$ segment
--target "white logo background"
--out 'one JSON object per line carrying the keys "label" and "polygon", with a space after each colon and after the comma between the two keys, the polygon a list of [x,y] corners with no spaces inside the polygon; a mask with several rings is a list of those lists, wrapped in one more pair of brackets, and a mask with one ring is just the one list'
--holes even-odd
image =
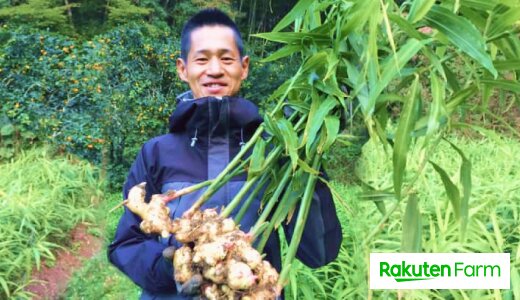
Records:
{"label": "white logo background", "polygon": [[[510,253],[370,253],[370,289],[510,289]],[[432,279],[413,281],[397,282],[394,277],[390,277],[385,274],[381,278],[380,273],[380,262],[386,262],[392,265],[402,265],[403,260],[407,265],[423,265],[425,261],[430,265],[449,265],[451,268],[451,277],[428,277]],[[468,277],[464,275],[464,271],[459,270],[456,278],[454,272],[456,262],[463,262],[462,268],[467,265],[496,265],[500,266],[500,276],[497,276],[497,268],[494,269],[494,277],[490,276],[489,271],[486,277],[483,276],[483,269],[479,268],[479,277]]]}

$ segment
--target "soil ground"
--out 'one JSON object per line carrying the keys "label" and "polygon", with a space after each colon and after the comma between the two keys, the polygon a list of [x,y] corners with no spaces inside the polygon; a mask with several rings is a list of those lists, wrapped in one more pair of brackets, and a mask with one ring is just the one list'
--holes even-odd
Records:
{"label": "soil ground", "polygon": [[73,272],[80,267],[85,260],[90,258],[100,251],[103,244],[103,239],[92,235],[87,232],[88,227],[82,223],[71,231],[71,239],[73,251],[60,250],[56,255],[56,260],[53,266],[49,268],[43,261],[40,270],[34,270],[32,278],[35,281],[25,289],[34,294],[34,299],[48,300],[53,299],[59,299],[61,294],[66,290],[68,282],[71,277]]}

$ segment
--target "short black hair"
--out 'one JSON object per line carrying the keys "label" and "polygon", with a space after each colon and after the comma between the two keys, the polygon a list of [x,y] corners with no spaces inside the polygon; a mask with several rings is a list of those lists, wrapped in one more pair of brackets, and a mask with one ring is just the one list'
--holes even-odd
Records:
{"label": "short black hair", "polygon": [[189,19],[184,26],[181,35],[181,58],[186,62],[191,45],[191,34],[194,30],[204,26],[224,26],[229,28],[233,31],[236,44],[240,54],[240,58],[244,56],[244,48],[242,38],[237,26],[233,20],[223,12],[215,8],[208,8],[200,11]]}

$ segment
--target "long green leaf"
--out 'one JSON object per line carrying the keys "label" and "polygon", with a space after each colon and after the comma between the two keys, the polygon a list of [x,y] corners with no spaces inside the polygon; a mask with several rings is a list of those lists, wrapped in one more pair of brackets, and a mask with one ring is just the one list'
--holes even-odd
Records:
{"label": "long green leaf", "polygon": [[448,198],[452,204],[456,218],[459,219],[461,214],[461,203],[459,190],[455,184],[451,180],[449,176],[444,169],[433,162],[429,161],[436,171],[440,176],[446,191]]}
{"label": "long green leaf", "polygon": [[301,0],[284,16],[272,30],[273,32],[277,32],[283,29],[289,25],[297,19],[303,16],[308,8],[314,1],[315,0]]}
{"label": "long green leaf", "polygon": [[394,190],[399,200],[401,197],[401,190],[406,167],[406,161],[410,143],[412,138],[411,133],[414,127],[414,124],[417,118],[418,112],[418,105],[419,101],[418,92],[420,83],[419,82],[419,78],[417,75],[410,90],[410,94],[407,101],[405,102],[402,115],[400,117],[395,139],[393,151],[393,176]]}
{"label": "long green leaf", "polygon": [[[512,299],[520,299],[520,271],[519,269],[512,266],[511,273],[511,282],[512,282],[511,286],[513,293],[514,298]],[[520,246],[517,245],[517,254],[520,250]]]}
{"label": "long green leaf", "polygon": [[518,93],[520,93],[520,83],[515,81],[507,80],[481,80],[480,82],[485,85],[496,88],[513,92]]}
{"label": "long green leaf", "polygon": [[327,97],[322,103],[318,101],[313,101],[307,122],[306,128],[302,140],[302,145],[306,145],[306,153],[309,154],[312,145],[316,139],[316,135],[322,126],[326,117],[332,109],[336,106],[337,102],[333,97]]}
{"label": "long green leaf", "polygon": [[403,228],[402,232],[401,243],[401,253],[415,253],[420,252],[421,248],[422,232],[422,227],[421,216],[420,211],[418,205],[418,200],[416,194],[413,194],[408,198],[405,212],[402,223]]}
{"label": "long green leaf", "polygon": [[396,54],[397,57],[392,56],[388,58],[382,66],[382,73],[377,83],[375,88],[370,91],[368,106],[362,108],[370,115],[372,114],[374,109],[376,100],[383,90],[387,87],[390,82],[398,76],[401,70],[408,61],[423,47],[426,42],[421,42],[415,39],[411,38],[401,48]]}
{"label": "long green leaf", "polygon": [[465,155],[462,150],[452,143],[453,142],[448,141],[452,148],[456,150],[462,160],[460,171],[460,181],[462,184],[463,191],[461,201],[460,207],[461,219],[461,233],[460,235],[461,239],[461,243],[464,239],[468,223],[469,209],[469,201],[471,193],[472,188],[471,171],[472,167],[471,162]]}
{"label": "long green leaf", "polygon": [[450,114],[460,105],[467,99],[475,94],[478,90],[475,84],[470,86],[456,93],[447,101],[446,108],[448,112],[448,114]]}
{"label": "long green leaf", "polygon": [[426,139],[429,140],[433,133],[439,129],[440,125],[440,119],[442,115],[445,110],[445,83],[440,81],[438,77],[433,73],[430,76],[431,82],[432,102],[428,122],[426,135]]}
{"label": "long green leaf", "polygon": [[319,153],[323,153],[328,151],[335,141],[337,137],[339,132],[340,122],[338,117],[332,116],[326,116],[325,119],[325,126],[326,138],[319,144],[317,152]]}
{"label": "long green leaf", "polygon": [[285,145],[286,152],[290,157],[293,171],[295,170],[298,164],[298,157],[297,148],[298,138],[294,129],[291,123],[286,119],[280,119],[277,123],[278,128],[280,132],[283,137],[283,141]]}
{"label": "long green leaf", "polygon": [[481,11],[487,11],[491,10],[496,6],[497,2],[496,0],[461,0],[461,5],[470,8]]}
{"label": "long green leaf", "polygon": [[369,0],[365,1],[356,1],[355,5],[350,8],[351,12],[349,13],[349,17],[346,21],[341,28],[340,40],[347,38],[349,34],[356,31],[359,28],[364,26],[371,16],[373,12],[379,10],[379,2],[376,0]]}
{"label": "long green leaf", "polygon": [[283,43],[300,43],[304,40],[311,40],[315,42],[330,43],[330,39],[327,35],[314,33],[290,32],[274,32],[270,33],[262,33],[251,35],[253,36],[262,38],[268,40]]}
{"label": "long green leaf", "polygon": [[424,17],[428,12],[435,2],[435,0],[416,0],[412,2],[412,7],[411,5],[410,11],[407,17],[407,20],[412,23],[415,23]]}
{"label": "long green leaf", "polygon": [[500,71],[515,70],[520,70],[520,59],[507,59],[509,60],[504,60],[494,61],[493,64],[494,64],[496,69]]}
{"label": "long green leaf", "polygon": [[265,140],[261,139],[259,139],[255,144],[253,151],[250,158],[251,158],[248,173],[248,181],[250,180],[261,172],[262,172],[263,166],[265,159],[265,152],[266,144]]}
{"label": "long green leaf", "polygon": [[472,23],[465,18],[454,14],[446,8],[434,4],[424,19],[427,25],[432,27],[438,30],[442,33],[456,46],[462,51],[467,54],[489,71],[496,78],[498,74],[492,63],[491,57],[489,55],[486,51],[485,42],[482,36]]}
{"label": "long green leaf", "polygon": [[445,73],[447,82],[450,88],[455,92],[456,92],[460,91],[460,87],[457,76],[453,73],[451,69],[444,63],[442,65],[444,73]]}
{"label": "long green leaf", "polygon": [[10,298],[10,292],[9,287],[6,280],[2,277],[0,277],[0,285],[2,286],[3,292],[7,297],[7,299]]}
{"label": "long green leaf", "polygon": [[286,45],[273,53],[266,58],[262,59],[261,62],[269,62],[274,61],[287,56],[291,55],[296,52],[302,49],[303,48],[299,45]]}
{"label": "long green leaf", "polygon": [[487,38],[492,39],[497,36],[501,35],[505,32],[509,32],[509,31],[514,23],[520,21],[520,6],[517,6],[509,8],[510,9],[505,12],[499,15],[495,15],[487,32]]}

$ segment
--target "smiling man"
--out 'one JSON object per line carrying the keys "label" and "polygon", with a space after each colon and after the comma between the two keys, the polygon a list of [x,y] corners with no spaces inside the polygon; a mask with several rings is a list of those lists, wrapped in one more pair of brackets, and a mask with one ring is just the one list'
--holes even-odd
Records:
{"label": "smiling man", "polygon": [[[190,91],[179,96],[177,106],[170,119],[169,133],[153,138],[144,144],[131,168],[123,189],[123,198],[127,199],[130,188],[142,182],[146,182],[146,200],[153,194],[164,193],[169,190],[178,190],[216,177],[236,155],[262,122],[258,109],[252,102],[238,97],[242,81],[247,77],[249,69],[249,59],[244,53],[241,36],[234,22],[223,13],[214,8],[200,12],[191,18],[184,27],[181,37],[181,57],[177,61],[178,76],[189,85]],[[193,299],[193,294],[199,291],[200,277],[195,277],[183,285],[175,282],[171,257],[174,249],[182,246],[172,235],[168,238],[143,233],[139,227],[141,219],[126,208],[119,223],[114,240],[108,247],[109,260],[143,289],[140,299]],[[341,243],[341,230],[330,192],[323,183],[318,183],[298,251],[296,256],[304,263],[313,268],[325,265],[336,257]],[[223,208],[239,192],[247,178],[246,173],[235,177],[221,188],[201,208]],[[203,193],[203,188],[168,203],[171,219],[180,218]],[[272,233],[264,248],[265,257],[279,272],[281,267],[280,241],[278,233]],[[247,233],[258,219],[263,194],[259,193],[243,216],[239,228]],[[284,225],[286,236],[291,238],[294,226],[294,222]],[[240,206],[229,215],[234,218]]]}
{"label": "smiling man", "polygon": [[[239,92],[242,80],[246,79],[249,69],[249,57],[243,55],[243,46],[236,41],[240,39],[240,34],[236,28],[220,25],[215,26],[187,27],[183,30],[182,42],[187,46],[182,48],[181,53],[181,58],[177,59],[177,66],[178,74],[181,79],[189,84],[192,93],[195,98],[210,97],[234,96]],[[200,24],[199,20],[194,20],[194,25]]]}

